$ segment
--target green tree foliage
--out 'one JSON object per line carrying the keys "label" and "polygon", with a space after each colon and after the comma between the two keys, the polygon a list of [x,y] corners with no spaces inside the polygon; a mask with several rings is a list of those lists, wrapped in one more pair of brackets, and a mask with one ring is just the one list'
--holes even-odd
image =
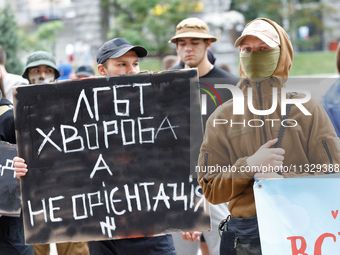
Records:
{"label": "green tree foliage", "polygon": [[231,5],[231,9],[236,10],[242,13],[245,17],[246,23],[250,21],[259,17],[269,18],[270,19],[277,22],[277,23],[281,24],[283,16],[282,0],[233,0]]}
{"label": "green tree foliage", "polygon": [[0,8],[0,45],[2,45],[6,52],[7,57],[6,64],[6,70],[11,73],[22,74],[23,68],[24,70],[24,65],[21,60],[22,52],[32,52],[38,50],[45,50],[54,53],[55,43],[57,34],[60,33],[63,28],[63,23],[59,21],[48,22],[41,25],[39,27],[34,33],[29,34],[25,33],[25,31],[18,29],[16,19],[10,5],[6,5],[4,8]]}
{"label": "green tree foliage", "polygon": [[149,50],[149,55],[166,55],[172,50],[168,42],[171,37],[175,34],[176,25],[183,19],[188,17],[193,12],[198,12],[202,10],[202,3],[198,0],[146,0],[142,1],[138,0],[112,0],[110,1],[102,1],[102,4],[110,4],[112,12],[114,18],[111,24],[108,34],[108,38],[119,37],[125,38],[134,44],[142,45]]}
{"label": "green tree foliage", "polygon": [[39,50],[44,50],[50,52],[54,54],[55,45],[56,41],[56,37],[62,30],[64,26],[64,25],[61,21],[57,20],[57,21],[46,22],[46,23],[41,24],[35,32],[28,35],[25,35],[23,31],[21,32],[21,36],[23,40],[25,43],[23,47],[26,52],[31,52]]}
{"label": "green tree foliage", "polygon": [[[241,12],[245,17],[246,23],[256,18],[261,17],[268,18],[276,22],[285,28],[290,35],[293,43],[296,49],[305,50],[322,50],[321,40],[323,31],[327,30],[323,22],[322,15],[328,15],[335,12],[333,8],[315,0],[233,0],[232,2],[231,9]],[[308,28],[310,33],[309,38],[301,38],[298,33],[299,28],[304,26]]]}
{"label": "green tree foliage", "polygon": [[16,20],[10,6],[6,5],[4,8],[0,8],[0,43],[3,47],[6,52],[7,57],[6,64],[6,70],[11,73],[21,74],[23,70],[23,64],[21,63],[19,58],[20,54],[19,54],[21,42],[18,35],[17,30],[18,32]]}
{"label": "green tree foliage", "polygon": [[[322,50],[322,34],[330,29],[325,26],[323,19],[322,20],[323,15],[329,15],[334,13],[335,9],[322,3],[302,3],[297,5],[289,5],[289,12],[290,28],[289,30],[293,36],[292,40],[295,45],[302,51],[309,50]],[[309,38],[303,38],[298,34],[298,29],[304,26],[308,27],[309,31]],[[307,0],[303,1],[307,2]]]}

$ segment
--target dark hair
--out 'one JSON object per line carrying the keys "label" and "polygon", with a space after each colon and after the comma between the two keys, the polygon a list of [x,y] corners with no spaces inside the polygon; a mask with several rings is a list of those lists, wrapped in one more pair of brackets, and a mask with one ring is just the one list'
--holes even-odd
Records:
{"label": "dark hair", "polygon": [[2,46],[0,44],[0,64],[5,65],[6,59],[6,53]]}

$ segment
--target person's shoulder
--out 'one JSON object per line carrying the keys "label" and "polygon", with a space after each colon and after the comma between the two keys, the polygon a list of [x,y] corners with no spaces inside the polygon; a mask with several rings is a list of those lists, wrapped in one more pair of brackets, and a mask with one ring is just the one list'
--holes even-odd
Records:
{"label": "person's shoulder", "polygon": [[5,76],[4,81],[4,83],[8,83],[7,82],[12,84],[13,86],[18,85],[27,85],[29,84],[28,80],[19,75],[10,73],[9,73]]}
{"label": "person's shoulder", "polygon": [[211,70],[211,74],[212,72],[216,77],[217,78],[234,78],[239,79],[236,76],[216,66],[213,66],[215,67]]}
{"label": "person's shoulder", "polygon": [[13,107],[12,103],[8,100],[4,98],[1,98],[0,101],[0,115],[1,123],[7,123],[8,125],[13,122],[14,122],[14,116]]}
{"label": "person's shoulder", "polygon": [[0,100],[0,106],[6,106],[7,105],[12,106],[13,105],[8,99],[2,98]]}
{"label": "person's shoulder", "polygon": [[323,98],[322,102],[325,107],[329,107],[340,106],[340,100],[339,102],[340,92],[340,75],[336,80],[336,81],[332,83],[332,84],[328,89],[323,96]]}
{"label": "person's shoulder", "polygon": [[221,78],[225,79],[226,78],[228,79],[230,84],[236,85],[239,81],[240,79],[234,75],[216,66],[214,66],[214,68],[210,70],[211,71],[204,76],[199,78],[212,78],[216,79],[217,78]]}

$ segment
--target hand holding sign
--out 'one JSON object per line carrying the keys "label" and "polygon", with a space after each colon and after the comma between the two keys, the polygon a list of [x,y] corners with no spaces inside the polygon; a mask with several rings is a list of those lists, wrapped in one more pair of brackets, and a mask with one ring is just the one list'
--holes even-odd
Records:
{"label": "hand holding sign", "polygon": [[25,176],[28,170],[27,171],[27,166],[24,159],[16,156],[16,157],[13,158],[14,165],[14,169],[16,177],[19,179],[21,178],[19,177]]}
{"label": "hand holding sign", "polygon": [[[101,240],[150,236],[168,233],[197,230],[206,231],[210,226],[209,212],[199,186],[190,174],[191,147],[202,139],[199,106],[199,92],[197,86],[197,69],[156,74],[140,74],[64,82],[55,84],[21,86],[16,88],[15,103],[18,156],[14,160],[16,177],[21,178],[22,200],[26,243],[48,243],[55,242]],[[191,132],[196,126],[198,130],[196,136]]]}
{"label": "hand holding sign", "polygon": [[200,236],[202,233],[203,232],[196,231],[194,232],[186,232],[182,234],[183,241],[184,240],[192,242],[194,241],[196,242],[200,241]]}

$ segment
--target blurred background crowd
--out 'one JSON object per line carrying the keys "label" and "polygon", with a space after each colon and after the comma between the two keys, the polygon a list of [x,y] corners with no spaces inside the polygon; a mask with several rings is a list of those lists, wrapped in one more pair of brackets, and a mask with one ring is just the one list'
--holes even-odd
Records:
{"label": "blurred background crowd", "polygon": [[6,68],[9,72],[21,74],[27,55],[36,50],[45,50],[55,55],[58,64],[67,62],[72,65],[74,71],[79,65],[89,65],[95,67],[95,55],[99,47],[108,39],[116,37],[124,38],[136,45],[142,45],[148,49],[149,57],[141,61],[141,69],[158,71],[163,69],[162,62],[163,58],[168,55],[176,55],[174,45],[168,43],[169,38],[174,34],[178,22],[187,17],[197,17],[205,21],[209,26],[211,31],[218,39],[217,43],[213,45],[212,51],[216,57],[216,65],[225,64],[233,74],[238,75],[238,56],[233,44],[242,31],[247,22],[257,17],[264,17],[272,19],[283,26],[290,36],[294,46],[295,54],[294,64],[290,75],[336,74],[336,68],[334,64],[336,47],[340,39],[340,28],[339,23],[340,1],[322,0],[173,0],[166,1],[156,0],[123,0],[0,0],[0,43],[4,48],[7,54]]}

